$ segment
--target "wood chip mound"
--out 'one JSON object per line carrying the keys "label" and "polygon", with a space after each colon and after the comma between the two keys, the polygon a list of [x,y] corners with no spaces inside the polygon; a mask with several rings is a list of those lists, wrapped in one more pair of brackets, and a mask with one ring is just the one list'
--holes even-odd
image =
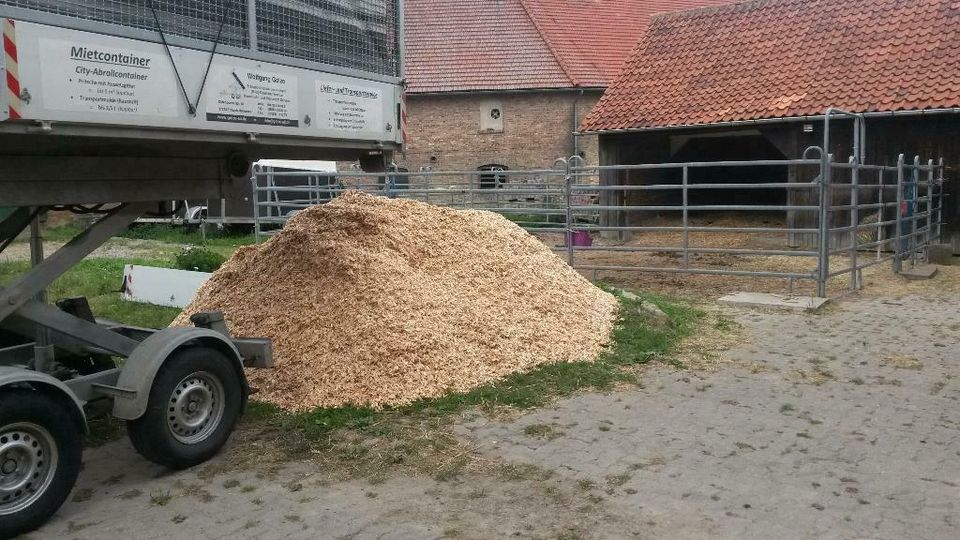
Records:
{"label": "wood chip mound", "polygon": [[291,410],[348,405],[390,406],[469,389],[542,364],[592,360],[606,347],[618,312],[617,299],[588,282],[538,240],[498,214],[478,211],[459,211],[418,202],[348,192],[330,203],[304,210],[290,220],[283,231],[261,245],[242,248],[214,274],[173,324],[190,325],[187,315],[201,310],[222,309],[233,335],[267,337],[273,340],[275,368],[248,371],[251,385],[259,389],[258,398]]}

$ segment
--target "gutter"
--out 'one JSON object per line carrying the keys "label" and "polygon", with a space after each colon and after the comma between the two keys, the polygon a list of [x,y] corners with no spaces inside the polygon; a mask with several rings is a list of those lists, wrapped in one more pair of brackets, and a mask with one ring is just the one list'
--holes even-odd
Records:
{"label": "gutter", "polygon": [[571,86],[567,87],[542,87],[520,88],[484,89],[470,89],[448,90],[426,91],[419,91],[407,89],[407,97],[459,96],[466,95],[473,96],[478,95],[501,94],[516,94],[577,92],[582,93],[585,91],[604,91],[607,87],[599,86],[576,87]]}
{"label": "gutter", "polygon": [[[628,128],[604,130],[597,130],[577,131],[577,135],[585,134],[600,135],[620,134],[712,127],[729,127],[761,125],[779,123],[813,121],[822,121],[827,117],[823,114],[813,115],[730,121],[707,123],[647,127],[643,128]],[[864,118],[904,117],[947,114],[960,114],[960,107],[948,108],[896,111],[874,112],[861,113]]]}

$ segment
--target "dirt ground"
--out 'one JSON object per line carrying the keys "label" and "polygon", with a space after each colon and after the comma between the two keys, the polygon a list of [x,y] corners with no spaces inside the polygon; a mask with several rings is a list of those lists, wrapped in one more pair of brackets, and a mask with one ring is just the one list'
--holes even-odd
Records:
{"label": "dirt ground", "polygon": [[[652,366],[643,373],[643,387],[577,395],[541,409],[496,418],[470,412],[457,419],[451,432],[459,441],[450,461],[467,456],[474,465],[455,475],[397,472],[381,476],[345,478],[321,464],[325,456],[309,455],[285,461],[273,460],[269,441],[241,431],[234,436],[228,451],[208,465],[173,473],[142,461],[124,439],[87,451],[81,481],[56,518],[29,538],[349,538],[353,539],[494,538],[956,538],[960,520],[960,424],[955,413],[960,395],[957,355],[960,340],[960,272],[950,266],[931,282],[910,282],[880,273],[869,278],[867,291],[837,299],[817,314],[717,307],[736,329],[731,349],[712,353],[702,370]],[[685,357],[704,352],[694,345]]]}
{"label": "dirt ground", "polygon": [[[131,239],[123,238],[113,238],[93,252],[90,257],[97,258],[133,259],[140,258],[146,259],[159,258],[168,258],[182,249],[184,246],[152,240]],[[13,243],[0,253],[0,262],[25,261],[30,260],[30,244],[24,240]],[[49,241],[44,243],[44,252],[47,257],[62,246],[65,242],[57,242]]]}

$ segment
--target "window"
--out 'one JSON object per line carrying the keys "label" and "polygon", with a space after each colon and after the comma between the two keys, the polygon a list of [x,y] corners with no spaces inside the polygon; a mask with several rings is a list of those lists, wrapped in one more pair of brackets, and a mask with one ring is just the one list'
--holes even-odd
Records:
{"label": "window", "polygon": [[504,112],[502,104],[499,100],[486,99],[482,102],[480,108],[480,114],[479,131],[482,133],[503,133],[503,121]]}
{"label": "window", "polygon": [[477,170],[480,171],[479,180],[479,185],[481,189],[493,189],[502,187],[507,181],[507,175],[503,172],[509,170],[509,167],[499,164],[489,164],[480,166]]}

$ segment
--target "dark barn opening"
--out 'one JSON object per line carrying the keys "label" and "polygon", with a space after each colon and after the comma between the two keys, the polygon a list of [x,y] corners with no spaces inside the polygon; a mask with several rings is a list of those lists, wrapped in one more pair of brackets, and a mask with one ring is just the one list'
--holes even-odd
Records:
{"label": "dark barn opening", "polygon": [[[705,137],[695,136],[680,142],[681,146],[671,157],[671,162],[698,162],[758,160],[781,160],[787,158],[761,134],[742,136]],[[788,166],[763,166],[752,165],[746,166],[689,167],[688,184],[769,183],[782,183],[787,181]],[[688,202],[692,205],[785,205],[787,198],[787,190],[777,188],[748,188],[744,189],[690,189],[688,195]],[[682,193],[674,193],[672,204],[681,204]],[[672,145],[678,142],[671,140]]]}

